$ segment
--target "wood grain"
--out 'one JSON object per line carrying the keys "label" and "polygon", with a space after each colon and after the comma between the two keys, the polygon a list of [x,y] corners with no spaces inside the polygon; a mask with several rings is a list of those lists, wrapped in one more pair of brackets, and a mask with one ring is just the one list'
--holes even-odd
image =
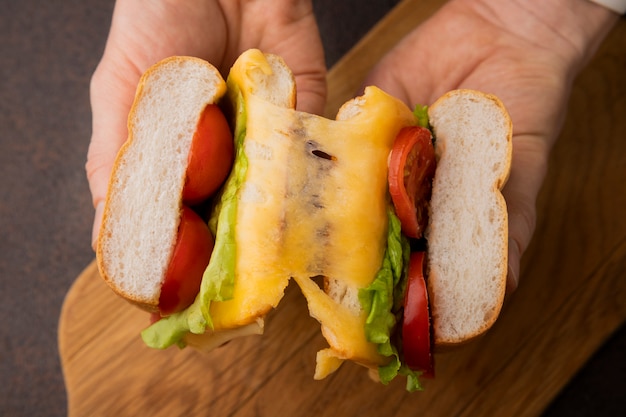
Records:
{"label": "wood grain", "polygon": [[[626,318],[626,227],[624,182],[626,171],[626,84],[623,74],[626,63],[622,40],[626,39],[626,22],[621,21],[576,83],[562,137],[554,149],[549,174],[539,199],[537,233],[523,260],[522,285],[506,305],[499,321],[486,336],[464,348],[436,356],[437,379],[427,381],[424,393],[406,394],[401,380],[385,386],[370,381],[361,367],[348,363],[325,381],[313,381],[315,352],[325,344],[299,290],[291,284],[279,308],[268,317],[265,335],[236,340],[211,353],[202,353],[187,349],[150,350],[143,345],[138,332],[148,324],[148,316],[112,294],[99,276],[94,263],[85,268],[67,295],[60,320],[59,347],[68,394],[69,416],[169,416],[173,415],[288,416],[346,416],[369,415],[404,416],[420,411],[432,416],[537,416],[597,348]],[[436,10],[441,1],[404,1],[329,73],[329,86],[344,86],[330,98],[329,114],[358,88],[359,79],[388,45],[398,39],[413,24]]]}

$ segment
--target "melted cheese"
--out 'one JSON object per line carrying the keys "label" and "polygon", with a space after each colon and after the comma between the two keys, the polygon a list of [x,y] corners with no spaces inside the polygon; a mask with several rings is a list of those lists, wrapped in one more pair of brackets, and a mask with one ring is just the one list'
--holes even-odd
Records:
{"label": "melted cheese", "polygon": [[369,367],[373,367],[384,364],[387,360],[377,353],[376,345],[367,341],[364,330],[365,316],[364,311],[355,312],[334,300],[320,289],[313,280],[304,277],[295,276],[294,278],[300,287],[308,303],[310,314],[322,324],[322,333],[331,347],[318,352],[315,379],[322,379],[337,369],[344,360],[351,360]]}
{"label": "melted cheese", "polygon": [[345,358],[371,365],[383,363],[374,346],[364,338],[365,313],[341,305],[323,292],[311,278],[319,276],[330,277],[356,289],[368,286],[380,268],[385,250],[387,226],[387,158],[396,135],[402,127],[414,123],[412,112],[402,103],[374,87],[368,88],[365,94],[343,112],[343,120],[331,120],[275,105],[254,94],[250,74],[254,67],[266,72],[268,68],[256,62],[238,74],[247,114],[247,135],[243,144],[248,163],[244,187],[239,191],[236,230],[236,279],[233,300],[211,304],[211,314],[216,328],[228,328],[246,324],[277,306],[291,277],[295,279],[305,295],[311,314],[322,324],[322,331],[331,347],[318,355],[318,376],[324,376],[335,370]]}
{"label": "melted cheese", "polygon": [[242,337],[254,335],[259,335],[263,334],[264,328],[264,321],[259,318],[257,320],[245,325],[231,329],[224,329],[216,331],[209,330],[201,334],[187,333],[183,339],[185,344],[198,350],[208,352],[221,346],[231,340]]}

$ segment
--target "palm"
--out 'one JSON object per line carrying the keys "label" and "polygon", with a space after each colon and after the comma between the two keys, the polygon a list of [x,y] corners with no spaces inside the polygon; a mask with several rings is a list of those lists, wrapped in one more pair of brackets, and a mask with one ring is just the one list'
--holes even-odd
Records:
{"label": "palm", "polygon": [[545,174],[549,150],[559,130],[562,116],[559,112],[567,98],[570,79],[566,70],[565,59],[511,31],[503,30],[506,26],[464,6],[453,2],[412,33],[384,58],[365,81],[369,84],[376,84],[410,104],[431,103],[447,91],[457,88],[472,88],[497,95],[505,104],[513,121],[513,159],[511,175],[504,192],[509,211],[510,259],[509,289],[513,289],[517,284],[519,258],[527,246],[534,230],[535,216],[535,200]]}

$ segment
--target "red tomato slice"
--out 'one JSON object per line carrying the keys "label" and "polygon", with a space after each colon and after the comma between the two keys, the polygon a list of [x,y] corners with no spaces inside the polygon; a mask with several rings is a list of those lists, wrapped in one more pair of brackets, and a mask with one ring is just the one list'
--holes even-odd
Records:
{"label": "red tomato slice", "polygon": [[430,322],[427,291],[423,273],[424,252],[415,252],[411,254],[408,273],[408,281],[404,303],[404,314],[402,330],[403,350],[405,362],[411,369],[423,372],[423,377],[434,377],[434,361],[432,353],[430,337]]}
{"label": "red tomato slice", "polygon": [[183,191],[183,201],[190,205],[195,205],[209,198],[221,185],[229,174],[234,158],[234,147],[233,138],[227,121],[220,108],[216,105],[208,105],[201,116],[194,135],[189,156],[186,182]]}
{"label": "red tomato slice", "polygon": [[207,225],[202,218],[187,206],[183,206],[176,244],[161,290],[159,302],[159,309],[161,316],[166,316],[182,310],[191,304],[199,291],[202,278],[205,269],[209,262],[214,244],[214,239]]}
{"label": "red tomato slice", "polygon": [[428,129],[417,126],[402,128],[395,141],[389,159],[389,170],[388,174],[389,190],[397,215],[400,219],[403,233],[407,236],[413,238],[421,238],[428,219],[428,203],[431,194],[432,180],[436,165],[431,133]]}

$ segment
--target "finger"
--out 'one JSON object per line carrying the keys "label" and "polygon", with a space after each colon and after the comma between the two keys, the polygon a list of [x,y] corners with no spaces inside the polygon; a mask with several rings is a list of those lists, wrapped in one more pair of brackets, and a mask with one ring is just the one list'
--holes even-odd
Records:
{"label": "finger", "polygon": [[298,42],[280,44],[268,50],[282,56],[286,64],[292,71],[295,78],[297,93],[297,110],[315,114],[322,114],[325,105],[327,89],[326,80],[326,68],[324,54],[320,38],[313,20],[298,25],[302,30]]}
{"label": "finger", "polygon": [[326,87],[325,68],[319,68],[317,69],[313,69],[306,73],[296,75],[297,97],[297,110],[315,114],[322,114],[325,104],[327,91]]}
{"label": "finger", "polygon": [[548,153],[547,143],[545,139],[530,135],[513,136],[513,152],[510,176],[503,192],[507,205],[509,220],[509,246],[508,261],[507,294],[513,293],[519,284],[520,266],[521,258],[528,246],[535,230],[536,222],[536,199],[546,174]]}
{"label": "finger", "polygon": [[[263,0],[248,4],[241,10],[238,25],[244,30],[229,39],[234,42],[228,50],[232,56],[226,61],[234,61],[240,53],[250,48],[258,48],[264,52],[280,56],[292,72],[295,78],[297,93],[297,110],[320,115],[324,109],[326,97],[326,68],[324,52],[311,0]],[[232,26],[234,20],[229,12],[233,6],[226,1],[223,5],[226,17]]]}

